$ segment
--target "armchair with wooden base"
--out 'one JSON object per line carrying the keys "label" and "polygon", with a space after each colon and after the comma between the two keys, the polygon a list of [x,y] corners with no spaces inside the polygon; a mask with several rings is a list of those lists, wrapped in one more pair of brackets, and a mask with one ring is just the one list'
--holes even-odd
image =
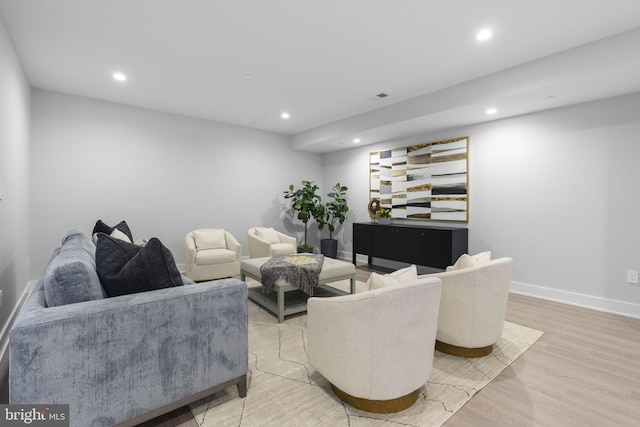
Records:
{"label": "armchair with wooden base", "polygon": [[491,353],[494,345],[502,336],[511,279],[512,259],[507,257],[487,261],[480,263],[474,263],[472,258],[465,254],[461,258],[467,259],[469,265],[462,268],[450,268],[446,272],[424,275],[418,277],[439,277],[442,281],[442,290],[437,333],[436,350],[456,356],[472,358],[485,356]]}
{"label": "armchair with wooden base", "polygon": [[239,276],[242,252],[240,244],[231,233],[223,229],[215,229],[209,228],[191,231],[185,237],[185,264],[186,276],[195,281],[206,281],[228,277]]}
{"label": "armchair with wooden base", "polygon": [[296,239],[272,228],[262,227],[253,227],[248,230],[247,235],[250,258],[271,257],[275,255],[282,255],[295,254],[297,250]]}
{"label": "armchair with wooden base", "polygon": [[308,361],[330,384],[335,394],[342,400],[353,407],[370,412],[389,413],[401,411],[411,406],[418,398],[420,389],[425,385],[431,373],[441,289],[441,281],[436,278],[425,278],[409,282],[395,284],[355,294],[329,298],[309,298],[307,307],[308,349]]}

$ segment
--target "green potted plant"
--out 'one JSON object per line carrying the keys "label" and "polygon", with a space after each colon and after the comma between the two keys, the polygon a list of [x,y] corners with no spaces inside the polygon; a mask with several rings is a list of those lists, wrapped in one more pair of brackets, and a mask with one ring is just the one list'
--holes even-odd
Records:
{"label": "green potted plant", "polygon": [[391,219],[391,214],[390,210],[385,208],[380,208],[376,213],[376,218],[378,219],[378,223],[383,224],[388,224],[391,222],[390,217]]}
{"label": "green potted plant", "polygon": [[311,181],[302,180],[302,188],[295,189],[294,184],[290,185],[288,190],[284,191],[284,195],[285,199],[291,199],[291,207],[297,214],[297,218],[304,223],[304,241],[302,245],[298,246],[298,252],[313,252],[313,247],[307,244],[308,222],[311,218],[315,218],[317,222],[321,219],[324,213],[324,207],[322,206],[321,197],[316,193],[320,188]]}
{"label": "green potted plant", "polygon": [[342,185],[338,182],[332,188],[328,195],[332,200],[324,205],[323,210],[323,214],[321,218],[318,222],[319,231],[323,229],[326,224],[329,230],[329,239],[321,239],[321,253],[332,258],[337,258],[337,248],[338,244],[337,239],[333,239],[332,235],[336,227],[336,220],[339,224],[343,224],[346,219],[346,215],[349,210],[346,198],[346,192],[349,188]]}

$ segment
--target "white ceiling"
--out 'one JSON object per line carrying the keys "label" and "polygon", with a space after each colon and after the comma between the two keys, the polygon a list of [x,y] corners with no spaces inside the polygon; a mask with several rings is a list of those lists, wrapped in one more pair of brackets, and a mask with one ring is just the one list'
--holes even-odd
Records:
{"label": "white ceiling", "polygon": [[[496,119],[601,98],[640,91],[640,0],[449,0],[225,0],[0,0],[0,13],[32,87],[35,87],[292,135],[293,148],[316,152],[326,152],[351,147],[356,136],[366,145],[386,139]],[[492,28],[494,37],[481,44],[474,37],[482,28]],[[128,80],[120,84],[110,77],[116,70],[126,73]],[[495,116],[485,116],[487,107],[499,108]],[[284,110],[292,115],[287,121],[279,116]],[[378,92],[390,95],[378,100]]]}

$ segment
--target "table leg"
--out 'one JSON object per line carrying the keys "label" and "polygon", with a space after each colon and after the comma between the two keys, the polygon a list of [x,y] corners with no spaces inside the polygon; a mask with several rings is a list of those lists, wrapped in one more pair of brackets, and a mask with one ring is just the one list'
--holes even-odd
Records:
{"label": "table leg", "polygon": [[278,317],[278,322],[281,323],[284,321],[284,302],[285,298],[284,291],[282,286],[280,286],[277,291],[277,295],[278,311],[277,315]]}
{"label": "table leg", "polygon": [[356,283],[355,278],[351,278],[350,281],[350,292],[351,294],[355,294],[356,292]]}

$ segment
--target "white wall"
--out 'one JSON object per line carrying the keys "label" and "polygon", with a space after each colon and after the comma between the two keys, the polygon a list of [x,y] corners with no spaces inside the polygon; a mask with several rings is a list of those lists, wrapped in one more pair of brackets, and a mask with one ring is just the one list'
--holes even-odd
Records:
{"label": "white wall", "polygon": [[[368,152],[374,150],[466,135],[470,136],[470,253],[490,249],[495,255],[515,258],[512,290],[640,317],[640,286],[626,284],[626,269],[640,270],[640,251],[635,240],[640,236],[638,191],[640,147],[636,140],[640,134],[640,93],[436,133],[417,136],[323,155],[292,151],[286,136],[34,89],[32,96],[32,145],[31,164],[32,196],[32,278],[38,276],[66,230],[77,227],[90,231],[98,217],[111,224],[126,218],[136,237],[160,237],[182,263],[182,238],[188,230],[204,226],[224,227],[236,235],[246,247],[246,228],[260,223],[302,235],[299,223],[292,231],[281,192],[290,184],[308,178],[321,184],[323,196],[337,180],[349,187],[350,212],[347,224],[337,231],[342,254],[351,255],[351,222],[368,220]],[[312,225],[312,243],[319,238]]]}
{"label": "white wall", "polygon": [[90,233],[97,219],[113,225],[124,218],[132,229],[134,239],[157,237],[172,251],[178,264],[184,263],[183,238],[190,230],[206,227],[226,228],[239,240],[247,255],[246,232],[249,227],[260,225],[273,226],[281,231],[302,235],[301,223],[292,228],[282,193],[291,184],[299,184],[302,179],[322,181],[322,155],[291,150],[288,136],[126,106],[42,90],[32,90],[32,238],[33,277],[39,277],[52,252],[69,228],[81,228]]}
{"label": "white wall", "polygon": [[[640,286],[626,283],[626,269],[640,270],[640,200],[638,186],[640,182],[640,94],[629,95],[431,134],[402,139],[324,155],[324,187],[338,180],[349,187],[350,221],[368,221],[368,151],[462,136],[470,136],[470,194],[469,249],[471,253],[490,249],[495,256],[509,256],[514,258],[513,283],[512,290],[609,311],[640,317]],[[343,252],[351,251],[351,227],[343,227],[340,238]]]}
{"label": "white wall", "polygon": [[[0,331],[5,331],[13,311],[24,292],[28,281],[27,263],[29,235],[28,219],[29,211],[29,166],[28,162],[29,146],[29,126],[30,114],[29,109],[30,89],[3,23],[0,18],[0,181],[4,194],[0,203],[0,288],[3,292],[0,310]],[[4,349],[0,348],[0,356]]]}

